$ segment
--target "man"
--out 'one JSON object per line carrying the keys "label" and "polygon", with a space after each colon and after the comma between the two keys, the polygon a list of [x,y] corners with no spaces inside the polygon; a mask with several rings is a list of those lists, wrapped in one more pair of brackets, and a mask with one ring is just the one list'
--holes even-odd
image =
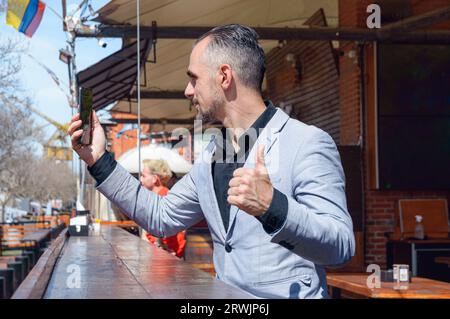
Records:
{"label": "man", "polygon": [[105,150],[104,133],[95,115],[93,143],[90,147],[83,147],[76,142],[81,133],[78,115],[74,116],[69,131],[74,149],[87,164],[98,185],[97,189],[126,212],[140,225],[152,233],[162,237],[172,235],[195,224],[203,218],[207,221],[214,245],[214,264],[218,279],[237,286],[258,297],[267,298],[327,298],[325,267],[343,264],[354,255],[354,238],[351,219],[346,208],[344,175],[336,147],[330,136],[321,130],[293,119],[269,102],[265,103],[261,96],[261,87],[265,70],[264,52],[259,44],[254,29],[239,25],[228,25],[215,28],[197,40],[191,54],[187,73],[190,79],[185,92],[204,120],[219,120],[227,130],[213,139],[191,170],[171,190],[167,196],[160,197],[142,188]]}
{"label": "man", "polygon": [[[140,179],[142,186],[151,191],[161,196],[166,196],[170,190],[166,186],[168,182],[172,177],[172,173],[166,161],[154,159],[147,159],[143,161],[143,167]],[[144,236],[150,242],[170,252],[181,259],[184,255],[184,251],[186,246],[185,233],[182,231],[173,236],[165,238],[157,238],[148,233],[144,230]]]}

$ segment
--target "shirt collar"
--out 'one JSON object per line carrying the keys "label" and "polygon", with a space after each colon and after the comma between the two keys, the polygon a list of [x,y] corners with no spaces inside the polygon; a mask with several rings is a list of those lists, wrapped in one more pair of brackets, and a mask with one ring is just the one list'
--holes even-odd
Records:
{"label": "shirt collar", "polygon": [[239,139],[238,142],[240,149],[237,155],[235,152],[231,141],[232,135],[232,130],[227,130],[224,126],[221,130],[222,135],[215,139],[216,147],[216,151],[220,148],[221,152],[215,152],[218,153],[222,153],[224,159],[234,156],[235,158],[241,154],[246,158],[249,151],[253,146],[260,133],[261,130],[265,128],[276,112],[276,108],[270,100],[264,101],[266,108],[263,113],[259,116],[246,132],[243,133]]}

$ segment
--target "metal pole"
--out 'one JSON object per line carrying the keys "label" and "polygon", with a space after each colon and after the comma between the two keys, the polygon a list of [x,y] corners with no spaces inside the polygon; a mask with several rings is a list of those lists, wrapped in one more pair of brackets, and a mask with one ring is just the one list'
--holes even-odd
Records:
{"label": "metal pole", "polygon": [[[70,72],[69,77],[70,85],[71,101],[72,115],[75,106],[78,106],[78,88],[76,76],[77,69],[76,64],[75,41],[76,39],[72,33],[67,32],[69,38],[68,43],[70,51],[72,56],[69,61],[69,68]],[[83,161],[79,160],[77,183],[78,181],[77,194],[77,199],[84,207],[84,191],[85,187],[84,182],[84,176],[85,166],[83,165]]]}
{"label": "metal pole", "polygon": [[138,175],[140,181],[141,173],[141,142],[140,138],[141,134],[141,117],[140,84],[140,0],[136,0],[137,30],[137,100],[138,122],[137,140],[138,154]]}
{"label": "metal pole", "polygon": [[[71,59],[69,59],[67,66],[68,66],[69,84],[69,90],[71,91],[72,82],[71,77],[72,72],[71,67]],[[75,155],[74,157],[72,153],[71,170],[73,174],[75,171]],[[69,101],[69,106],[71,110],[71,117],[75,116],[74,115],[74,109],[71,104],[72,101]],[[71,94],[71,99],[73,98]],[[73,153],[74,153],[73,149],[72,152]],[[68,51],[70,52],[69,48]]]}

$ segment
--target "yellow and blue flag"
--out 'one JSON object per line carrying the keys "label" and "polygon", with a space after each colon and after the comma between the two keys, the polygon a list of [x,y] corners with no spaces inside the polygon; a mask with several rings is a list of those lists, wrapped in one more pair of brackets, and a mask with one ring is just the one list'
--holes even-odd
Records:
{"label": "yellow and blue flag", "polygon": [[30,38],[34,34],[38,27],[40,23],[45,10],[45,4],[38,0],[8,0],[8,8],[6,18],[6,23],[10,25]]}

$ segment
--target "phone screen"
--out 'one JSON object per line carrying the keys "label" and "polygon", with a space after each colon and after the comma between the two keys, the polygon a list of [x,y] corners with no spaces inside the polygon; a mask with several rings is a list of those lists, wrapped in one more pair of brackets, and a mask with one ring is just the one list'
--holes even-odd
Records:
{"label": "phone screen", "polygon": [[82,87],[80,91],[80,118],[82,121],[82,125],[83,133],[80,139],[80,144],[85,145],[90,145],[92,142],[92,112],[93,96],[92,89]]}

